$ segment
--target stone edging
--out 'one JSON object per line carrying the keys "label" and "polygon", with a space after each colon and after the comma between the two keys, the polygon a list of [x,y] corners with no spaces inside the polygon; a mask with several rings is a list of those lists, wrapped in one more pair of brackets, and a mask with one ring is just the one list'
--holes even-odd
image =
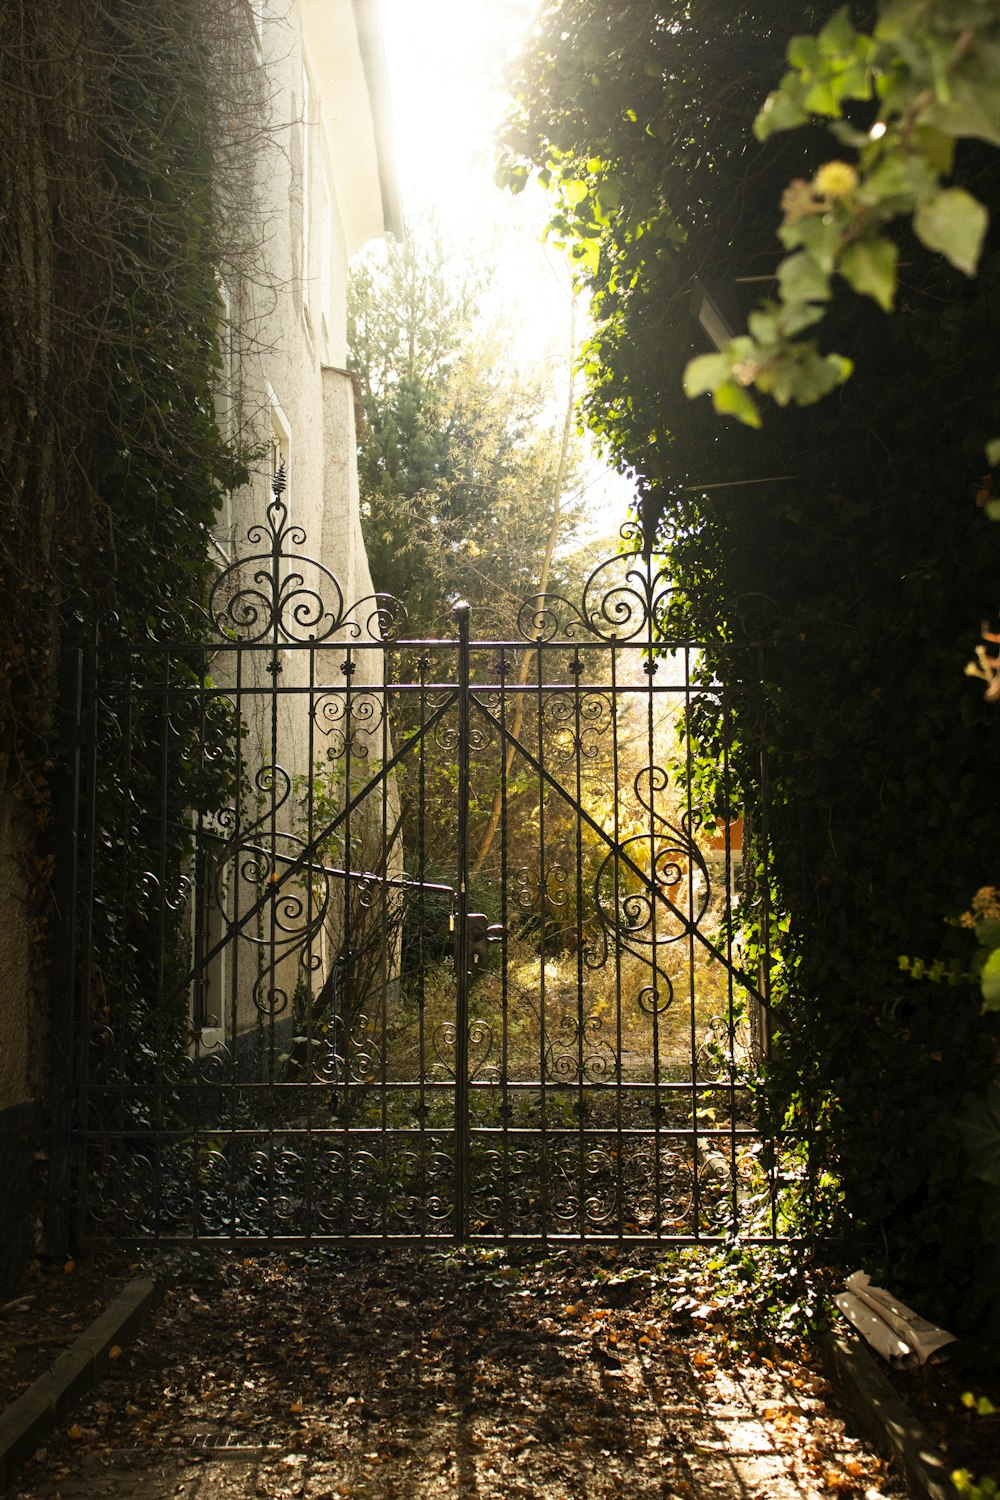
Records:
{"label": "stone edging", "polygon": [[15,1470],[41,1445],[84,1394],[89,1392],[109,1367],[109,1351],[117,1345],[123,1347],[137,1337],[162,1299],[162,1287],[152,1280],[138,1278],[131,1281],[92,1324],[13,1404],[0,1414],[0,1492],[5,1491]]}
{"label": "stone edging", "polygon": [[830,1374],[850,1405],[869,1438],[901,1466],[912,1500],[956,1500],[956,1492],[950,1480],[950,1469],[943,1455],[856,1336],[830,1332],[822,1340],[823,1352]]}

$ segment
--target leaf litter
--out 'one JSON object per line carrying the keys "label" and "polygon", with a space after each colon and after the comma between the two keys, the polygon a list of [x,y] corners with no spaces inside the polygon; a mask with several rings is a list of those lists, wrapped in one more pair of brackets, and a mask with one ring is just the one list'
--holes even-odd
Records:
{"label": "leaf litter", "polygon": [[736,1335],[727,1305],[712,1301],[710,1277],[652,1261],[640,1266],[604,1248],[541,1254],[472,1249],[462,1252],[324,1252],[221,1257],[175,1257],[162,1310],[140,1340],[122,1352],[93,1396],[74,1410],[73,1421],[22,1471],[12,1490],[15,1500],[79,1500],[118,1493],[143,1497],[306,1497],[311,1500],[420,1500],[425,1497],[562,1500],[658,1497],[779,1500],[835,1494],[846,1500],[899,1500],[905,1492],[888,1466],[848,1431],[806,1346],[772,1342],[754,1350]]}

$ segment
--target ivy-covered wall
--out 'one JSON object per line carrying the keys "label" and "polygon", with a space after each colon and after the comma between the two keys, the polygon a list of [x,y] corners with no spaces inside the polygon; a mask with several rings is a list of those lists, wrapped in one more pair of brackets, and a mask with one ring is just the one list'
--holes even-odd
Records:
{"label": "ivy-covered wall", "polygon": [[740,691],[732,755],[747,786],[761,773],[747,749],[762,726],[769,749],[772,813],[770,875],[776,912],[769,986],[775,1009],[776,1049],[763,1102],[776,1122],[808,1123],[817,1130],[817,1192],[807,1219],[947,1322],[978,1329],[995,1291],[983,1186],[970,1175],[957,1124],[969,1100],[984,1089],[995,1065],[995,1032],[972,978],[937,985],[902,972],[900,956],[951,957],[967,975],[975,944],[953,923],[978,887],[993,882],[1000,835],[1000,738],[994,712],[964,673],[984,616],[997,607],[1000,534],[975,503],[1000,403],[1000,232],[1000,155],[986,147],[962,146],[955,172],[995,213],[978,278],[969,281],[899,230],[900,292],[893,317],[851,295],[834,299],[821,342],[854,358],[856,376],[827,400],[802,412],[770,411],[761,433],[722,424],[707,400],[684,399],[684,365],[711,346],[691,313],[696,279],[751,308],[784,254],[776,235],[783,189],[831,156],[830,138],[817,129],[758,143],[750,127],[760,103],[782,74],[788,38],[827,19],[779,0],[737,6],[552,0],[516,83],[519,98],[507,136],[507,174],[515,187],[531,169],[562,186],[553,219],[594,293],[595,335],[586,356],[588,417],[618,465],[637,473],[697,637],[750,629],[767,645],[764,679]]}
{"label": "ivy-covered wall", "polygon": [[238,62],[249,22],[236,1],[152,0],[139,7],[117,0],[59,0],[44,6],[13,0],[0,17],[0,351],[6,377],[0,428],[0,658],[7,668],[0,686],[0,751],[4,830],[0,915],[18,953],[4,968],[0,998],[0,1046],[19,1063],[0,1079],[0,1142],[5,1180],[20,1184],[10,1214],[0,1285],[10,1286],[33,1237],[26,1204],[37,1210],[38,1141],[25,1125],[25,1111],[46,1103],[51,947],[58,919],[52,884],[58,835],[53,812],[62,773],[53,709],[60,651],[87,641],[109,610],[128,623],[143,621],[154,603],[170,615],[179,634],[194,627],[208,576],[207,537],[221,495],[246,472],[220,435],[215,418],[219,310],[216,273],[233,227],[222,220],[214,167],[229,69]]}

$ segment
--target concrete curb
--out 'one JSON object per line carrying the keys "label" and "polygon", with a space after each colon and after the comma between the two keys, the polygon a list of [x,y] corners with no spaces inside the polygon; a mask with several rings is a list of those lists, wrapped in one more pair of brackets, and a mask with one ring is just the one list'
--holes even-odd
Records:
{"label": "concrete curb", "polygon": [[84,1394],[90,1391],[109,1367],[109,1351],[116,1345],[123,1347],[136,1338],[162,1300],[162,1287],[153,1280],[135,1278],[92,1324],[0,1417],[0,1491],[6,1491],[15,1470],[41,1445]]}
{"label": "concrete curb", "polygon": [[949,1465],[923,1426],[911,1412],[856,1335],[831,1332],[823,1338],[823,1351],[830,1375],[842,1392],[869,1438],[901,1466],[912,1500],[956,1500],[957,1493],[951,1483]]}

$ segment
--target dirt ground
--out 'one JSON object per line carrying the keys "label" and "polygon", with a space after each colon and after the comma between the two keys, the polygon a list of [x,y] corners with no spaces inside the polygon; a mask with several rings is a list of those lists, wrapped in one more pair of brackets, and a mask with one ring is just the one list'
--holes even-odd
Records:
{"label": "dirt ground", "polygon": [[249,1257],[184,1267],[147,1334],[116,1360],[109,1376],[13,1483],[14,1500],[89,1500],[93,1497],[306,1497],[310,1500],[539,1497],[543,1500],[602,1500],[606,1497],[860,1497],[899,1500],[905,1491],[889,1468],[846,1430],[827,1384],[799,1349],[750,1355],[735,1344],[711,1299],[702,1300],[711,1274],[669,1265],[623,1265],[612,1253],[591,1251],[538,1259],[503,1252]]}

